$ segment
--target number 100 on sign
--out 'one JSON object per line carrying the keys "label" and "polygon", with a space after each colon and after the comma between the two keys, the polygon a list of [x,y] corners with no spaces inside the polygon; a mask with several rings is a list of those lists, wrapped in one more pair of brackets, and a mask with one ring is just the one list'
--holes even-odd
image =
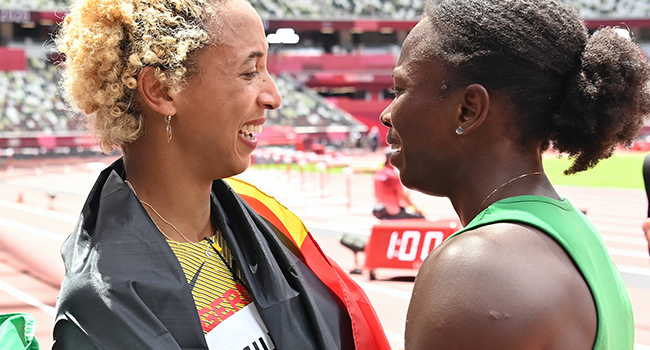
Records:
{"label": "number 100 on sign", "polygon": [[417,230],[404,230],[401,234],[397,231],[393,231],[390,237],[386,254],[386,259],[391,260],[396,259],[400,261],[415,261],[416,259],[423,261],[433,249],[442,243],[444,239],[444,235],[442,231],[427,231],[423,236],[421,232]]}

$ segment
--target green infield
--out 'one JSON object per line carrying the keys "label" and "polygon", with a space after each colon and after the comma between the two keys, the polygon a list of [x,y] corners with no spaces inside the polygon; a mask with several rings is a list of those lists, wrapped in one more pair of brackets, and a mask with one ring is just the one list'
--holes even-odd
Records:
{"label": "green infield", "polygon": [[[646,153],[640,152],[620,152],[607,159],[600,162],[596,167],[574,175],[565,176],[562,172],[570,166],[571,161],[568,157],[551,154],[546,154],[543,159],[545,171],[551,182],[555,185],[620,188],[639,189],[643,190],[642,166]],[[275,169],[279,171],[287,171],[287,164],[255,164],[251,167],[263,170]],[[309,173],[325,171],[314,164],[308,164],[303,167],[302,171]],[[344,166],[337,166],[325,170],[331,174],[344,173]],[[355,169],[355,173],[364,173],[371,174],[376,169]],[[291,164],[290,169],[294,172],[301,171],[299,164]]]}
{"label": "green infield", "polygon": [[644,189],[642,173],[642,166],[646,153],[636,152],[623,152],[615,154],[611,157],[602,161],[595,167],[584,172],[567,176],[562,172],[570,166],[571,160],[565,156],[561,157],[553,154],[549,154],[545,155],[543,161],[545,170],[551,182],[555,185],[562,185],[596,187],[625,188],[636,189]]}

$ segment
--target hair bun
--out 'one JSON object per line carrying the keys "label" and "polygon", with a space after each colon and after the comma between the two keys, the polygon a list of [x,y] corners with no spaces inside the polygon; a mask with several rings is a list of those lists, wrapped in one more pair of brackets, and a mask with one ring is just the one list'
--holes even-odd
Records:
{"label": "hair bun", "polygon": [[629,39],[618,33],[620,29],[608,27],[597,31],[589,38],[582,54],[580,68],[569,81],[563,106],[559,109],[554,118],[555,129],[552,142],[559,151],[568,153],[575,158],[575,162],[565,173],[573,173],[587,169],[597,164],[599,160],[610,156],[619,144],[629,146],[643,123],[644,119],[650,112],[650,92],[648,82],[650,78],[650,65],[638,46]]}

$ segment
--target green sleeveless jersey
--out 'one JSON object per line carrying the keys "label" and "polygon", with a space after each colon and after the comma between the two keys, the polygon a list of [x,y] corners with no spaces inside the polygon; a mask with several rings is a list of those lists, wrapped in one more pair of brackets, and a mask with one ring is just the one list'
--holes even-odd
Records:
{"label": "green sleeveless jersey", "polygon": [[482,212],[465,227],[452,236],[492,223],[509,222],[525,224],[538,229],[550,236],[566,251],[577,267],[590,289],[595,302],[598,320],[598,329],[594,350],[634,349],[634,320],[630,301],[625,284],[611,259],[597,230],[589,220],[566,199],[560,201],[541,196],[520,196],[503,199],[493,204]]}

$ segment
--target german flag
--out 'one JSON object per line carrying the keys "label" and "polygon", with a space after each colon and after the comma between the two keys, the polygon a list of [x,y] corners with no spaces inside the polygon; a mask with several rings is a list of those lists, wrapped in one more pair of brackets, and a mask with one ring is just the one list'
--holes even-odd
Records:
{"label": "german flag", "polygon": [[391,349],[382,326],[365,292],[349,276],[339,265],[324,254],[301,220],[273,197],[268,195],[252,185],[239,179],[229,178],[227,182],[238,195],[261,216],[269,222],[295,246],[289,250],[297,250],[301,254],[296,254],[312,271],[344,303],[351,319],[356,348],[366,350],[374,349],[387,350]]}

